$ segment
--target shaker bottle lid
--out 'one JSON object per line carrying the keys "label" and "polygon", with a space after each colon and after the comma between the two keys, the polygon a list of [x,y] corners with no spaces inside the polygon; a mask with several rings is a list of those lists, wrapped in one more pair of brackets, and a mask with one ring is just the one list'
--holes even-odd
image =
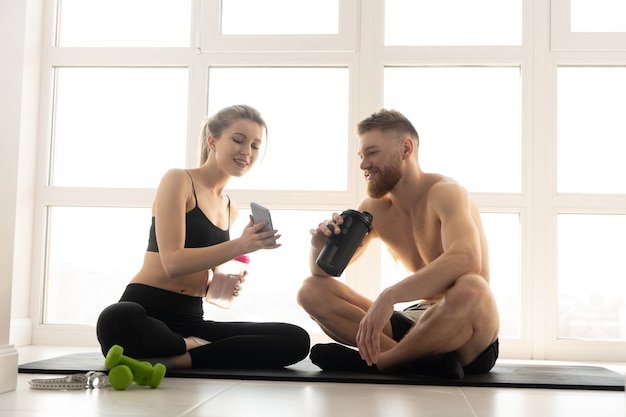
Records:
{"label": "shaker bottle lid", "polygon": [[367,226],[369,231],[373,217],[370,213],[366,211],[360,212],[356,210],[348,209],[349,210],[345,210],[342,214],[349,214],[349,215],[359,219],[360,220]]}
{"label": "shaker bottle lid", "polygon": [[249,256],[245,255],[241,255],[234,258],[234,260],[247,264],[249,264],[250,260]]}

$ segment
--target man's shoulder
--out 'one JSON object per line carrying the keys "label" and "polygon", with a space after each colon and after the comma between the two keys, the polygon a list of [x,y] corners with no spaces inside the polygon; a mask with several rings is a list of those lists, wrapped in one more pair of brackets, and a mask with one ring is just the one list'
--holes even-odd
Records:
{"label": "man's shoulder", "polygon": [[438,212],[443,211],[454,211],[473,204],[468,191],[458,182],[448,177],[443,177],[440,181],[436,182],[430,189],[427,198],[427,206]]}
{"label": "man's shoulder", "polygon": [[464,188],[459,182],[454,179],[450,177],[448,177],[442,176],[441,178],[435,185],[442,187],[445,186],[452,188],[457,188],[464,189]]}
{"label": "man's shoulder", "polygon": [[413,188],[409,188],[408,192],[403,197],[404,199],[411,200],[421,207],[428,206],[441,200],[447,200],[455,196],[459,196],[467,193],[464,187],[453,178],[441,174],[431,173],[426,173],[415,183]]}
{"label": "man's shoulder", "polygon": [[458,193],[467,194],[467,190],[458,182],[452,178],[445,176],[441,175],[437,175],[431,179],[431,183],[429,189],[429,194],[450,193]]}

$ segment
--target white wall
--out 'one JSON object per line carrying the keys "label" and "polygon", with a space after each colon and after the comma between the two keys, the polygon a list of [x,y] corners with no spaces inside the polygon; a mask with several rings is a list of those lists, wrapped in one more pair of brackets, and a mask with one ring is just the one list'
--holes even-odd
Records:
{"label": "white wall", "polygon": [[[27,344],[29,340],[29,293],[35,175],[39,88],[39,64],[41,49],[41,13],[43,0],[1,0],[0,5],[0,55],[2,59],[0,70],[0,176],[0,308],[0,393],[16,389],[18,356],[13,344]],[[12,317],[26,331],[15,335],[11,334]]]}

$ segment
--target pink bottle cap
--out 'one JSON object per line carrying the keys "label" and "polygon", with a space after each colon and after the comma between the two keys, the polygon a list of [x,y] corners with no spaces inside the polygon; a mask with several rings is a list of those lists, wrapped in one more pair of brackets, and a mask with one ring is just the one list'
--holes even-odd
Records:
{"label": "pink bottle cap", "polygon": [[243,262],[241,263],[249,264],[250,260],[249,256],[245,255],[241,255],[233,259],[236,261]]}

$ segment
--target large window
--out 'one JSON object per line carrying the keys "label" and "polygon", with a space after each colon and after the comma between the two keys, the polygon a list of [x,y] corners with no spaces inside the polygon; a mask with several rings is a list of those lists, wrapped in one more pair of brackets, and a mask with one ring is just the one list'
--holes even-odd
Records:
{"label": "large window", "polygon": [[[492,287],[501,312],[501,357],[624,360],[626,300],[619,254],[625,251],[626,196],[624,163],[626,75],[624,9],[616,2],[572,0],[384,0],[123,0],[59,0],[45,3],[46,46],[42,54],[41,132],[33,259],[34,341],[38,343],[95,343],[94,321],[104,306],[115,302],[140,265],[147,243],[151,203],[160,178],[169,168],[198,166],[198,131],[204,117],[229,104],[246,103],[258,107],[269,125],[268,145],[262,158],[249,175],[232,181],[227,192],[239,204],[240,216],[230,235],[237,236],[247,221],[251,200],[269,207],[283,239],[281,249],[253,253],[245,289],[228,311],[206,304],[206,316],[219,320],[277,320],[298,323],[316,338],[323,338],[319,328],[296,303],[296,292],[308,272],[309,229],[334,212],[355,207],[365,194],[357,153],[356,122],[383,107],[399,109],[413,121],[420,136],[420,161],[424,171],[439,172],[459,181],[478,203],[490,246]],[[371,298],[407,274],[391,261],[383,245],[374,242],[358,263],[339,278]]]}
{"label": "large window", "polygon": [[471,192],[497,192],[519,193],[521,189],[521,80],[519,67],[475,67],[459,66],[435,67],[422,67],[384,68],[384,106],[388,108],[407,109],[402,111],[416,125],[420,136],[420,164],[425,171],[445,173],[459,181]]}
{"label": "large window", "polygon": [[154,186],[155,180],[172,166],[182,166],[185,162],[185,138],[187,134],[188,68],[122,68],[100,67],[82,68],[60,67],[54,70],[54,102],[51,135],[50,184],[55,187],[75,187],[148,188]]}
{"label": "large window", "polygon": [[264,1],[250,0],[226,0],[221,2],[221,28],[220,33],[224,35],[284,35],[337,34],[339,30],[339,9],[337,0],[298,1],[288,0],[268,0]]}
{"label": "large window", "polygon": [[457,0],[422,1],[408,0],[385,0],[385,45],[425,46],[518,45],[522,45],[522,22],[521,18],[522,0],[475,0],[469,1]]}
{"label": "large window", "polygon": [[[349,72],[347,67],[247,67],[243,68],[213,67],[208,70],[208,115],[224,107],[241,102],[251,104],[261,111],[269,129],[268,146],[253,174],[233,179],[230,188],[253,190],[296,190],[347,191],[348,169],[346,162],[348,155],[348,141],[351,131],[348,125],[349,95]],[[321,160],[334,169],[320,169],[319,164]]]}
{"label": "large window", "polygon": [[69,47],[186,47],[190,45],[192,0],[57,0],[55,36],[53,40],[58,47]]}
{"label": "large window", "polygon": [[623,255],[626,251],[626,215],[576,214],[559,214],[558,219],[558,290],[559,320],[558,332],[559,338],[568,339],[620,340],[626,340],[626,273],[622,271]]}
{"label": "large window", "polygon": [[625,153],[626,126],[622,115],[625,111],[626,61],[622,56],[626,46],[626,3],[619,1],[555,0],[552,5],[552,48],[557,51],[554,70],[555,88],[555,196],[552,216],[555,247],[556,322],[551,329],[555,341],[548,351],[567,351],[570,356],[590,354],[584,350],[602,343],[604,356],[624,348],[625,332],[626,291],[623,284],[625,276],[619,263],[626,246],[623,236],[626,216],[626,194],[624,165],[619,156]]}
{"label": "large window", "polygon": [[592,66],[594,67],[559,67],[557,72],[558,110],[557,116],[558,130],[557,190],[561,193],[612,194],[626,194],[626,168],[622,156],[626,154],[626,124],[623,113],[626,108],[626,67]]}
{"label": "large window", "polygon": [[[620,156],[626,154],[626,124],[622,115],[626,108],[626,67],[588,66],[562,66],[557,69],[558,110],[557,115],[557,191],[582,202],[572,207],[562,207],[557,215],[558,281],[558,337],[565,339],[626,340],[626,274],[620,266],[622,255],[626,250],[624,204],[616,210],[602,205],[626,195],[626,169]],[[585,197],[598,201],[592,204],[583,202]]]}

